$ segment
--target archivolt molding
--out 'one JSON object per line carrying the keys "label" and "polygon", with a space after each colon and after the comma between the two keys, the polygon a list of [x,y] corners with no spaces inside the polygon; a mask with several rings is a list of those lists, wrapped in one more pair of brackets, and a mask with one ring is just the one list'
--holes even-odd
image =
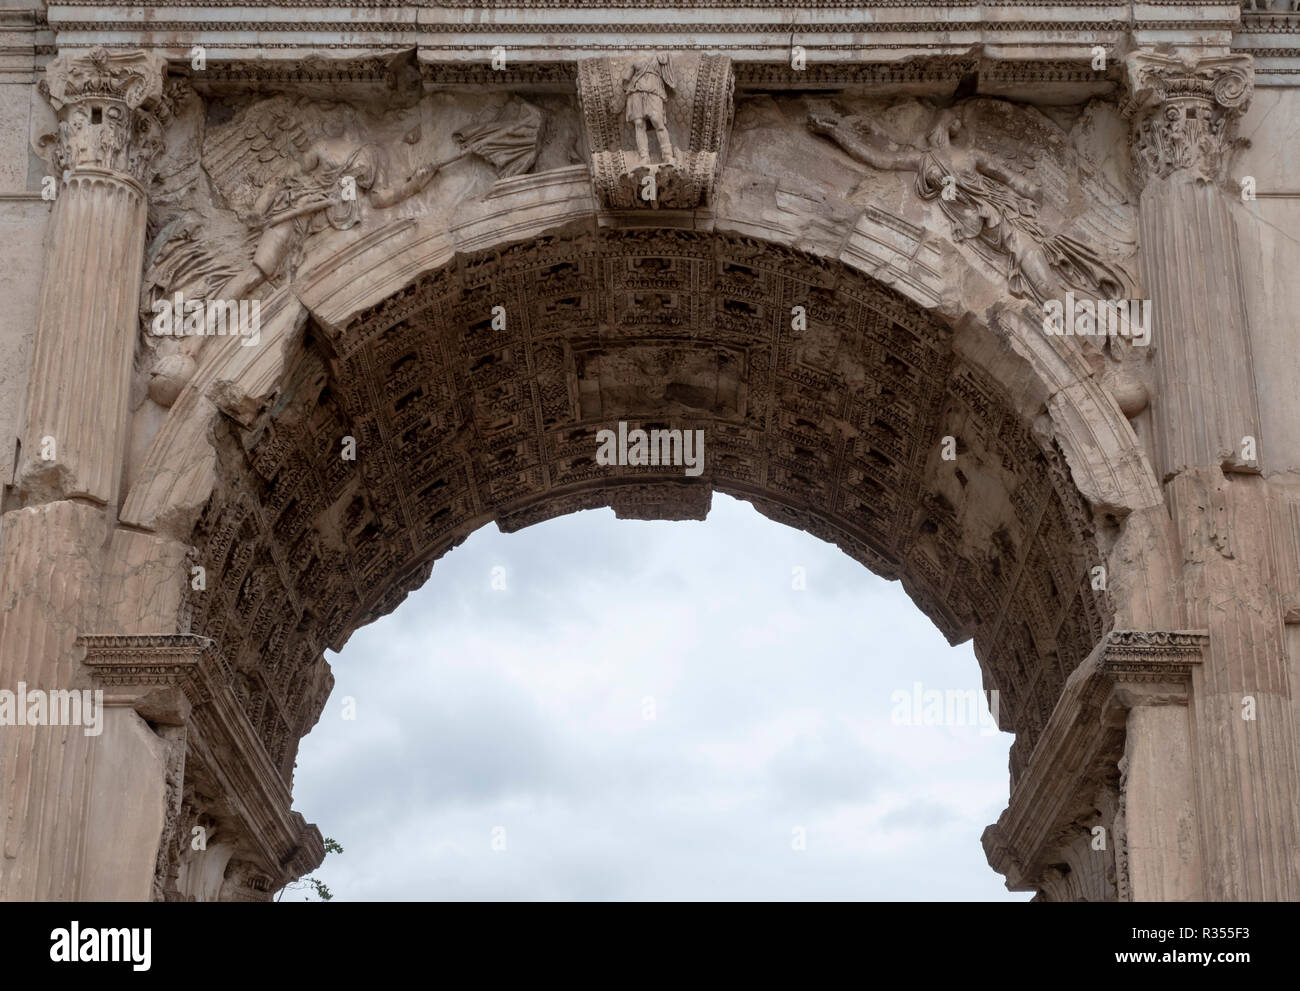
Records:
{"label": "archivolt molding", "polygon": [[[259,412],[285,394],[285,362],[300,363],[294,356],[306,311],[286,290],[277,295],[265,348],[258,351],[260,360],[253,361],[247,350],[231,342],[201,367],[192,387],[184,392],[149,458],[155,469],[147,465],[124,510],[124,518],[140,525],[177,524],[174,535],[189,542],[187,527],[200,516],[209,494],[217,487],[219,475],[214,449],[206,437],[213,413],[219,406],[245,426],[255,429],[264,416]],[[386,322],[408,320],[430,306],[427,290],[418,288],[442,283],[438,273],[454,255],[448,240],[424,236],[417,225],[404,223],[380,236],[380,231],[340,260],[337,266],[325,265],[309,270],[299,291],[304,299],[320,309],[321,319],[317,324],[342,361],[356,345],[350,335],[363,314],[372,310]],[[394,607],[409,588],[419,584],[427,574],[419,559],[432,552],[413,549],[407,567],[413,567],[409,580],[400,581],[379,601],[357,602],[351,615],[345,608],[331,612],[331,621],[345,624],[315,643],[305,636],[301,642],[305,655],[295,663],[300,665],[311,660],[326,643],[335,642],[349,624],[377,616]],[[561,511],[611,503],[608,492],[593,491],[587,495],[576,495],[567,502],[540,504],[535,511],[525,506],[497,519],[502,527],[509,530]],[[636,504],[623,502],[633,515],[663,515],[684,496],[683,486],[675,482],[673,494],[645,492]],[[1127,467],[1110,465],[1090,451],[1083,463],[1110,472],[1108,477],[1097,485],[1111,491],[1118,480],[1129,486],[1144,463],[1130,461]],[[844,545],[845,537],[823,529],[813,518],[777,503],[767,510],[787,522],[817,532]],[[267,739],[268,749],[288,760],[292,750],[283,747],[313,721],[325,696],[315,695],[316,701],[295,720],[290,737],[281,737],[278,751],[274,739]],[[899,574],[921,565],[926,558],[915,558],[910,565],[869,553],[865,544],[857,555],[881,572]],[[283,593],[272,593],[264,583],[277,569],[263,572],[261,591],[254,586],[232,590],[238,596],[249,594],[266,597],[250,599],[245,606],[257,601],[294,602]],[[370,277],[393,268],[413,275],[405,290],[395,290],[392,282]],[[949,588],[949,580],[936,575],[928,581],[936,591],[923,594],[937,607],[938,588]],[[961,636],[952,619],[932,610],[930,615],[952,636]],[[213,565],[213,573],[238,578],[244,571],[228,563]],[[1042,720],[1050,710],[1052,695],[1049,689],[1035,708]],[[255,541],[254,533],[269,533],[270,517],[251,530],[244,539]],[[761,491],[734,486],[728,490],[752,499]],[[329,570],[323,559],[313,583],[323,582]],[[339,423],[335,432],[340,435],[358,428],[354,423]],[[1096,410],[1079,418],[1079,425],[1096,423]],[[382,587],[384,582],[371,578],[358,587]],[[299,625],[297,621],[280,627],[282,636]],[[474,260],[458,256],[458,265],[475,266]],[[464,529],[472,529],[481,517],[473,514]],[[459,229],[480,237],[471,224]],[[1027,451],[1012,460],[1036,457]],[[1026,734],[1021,750],[1033,745]],[[560,202],[563,209],[572,203],[568,197]],[[543,230],[548,225],[539,217],[535,220]],[[306,375],[309,364],[293,374]],[[908,578],[914,595],[919,588]],[[448,540],[460,539],[448,530]],[[364,295],[358,295],[359,287],[367,287]],[[413,276],[426,264],[420,278]],[[325,491],[330,491],[330,483],[322,482]],[[768,251],[755,243],[753,250]],[[1096,633],[1082,633],[1085,640]],[[254,504],[245,502],[247,513]],[[1070,485],[1063,474],[1061,484]],[[260,620],[251,627],[260,630]]]}
{"label": "archivolt molding", "polygon": [[[365,311],[290,359],[274,413],[226,441],[215,499],[203,512],[196,537],[216,586],[193,598],[194,630],[217,641],[242,680],[272,759],[285,762],[324,698],[302,695],[300,680],[326,644],[338,648],[352,629],[389,611],[427,576],[430,562],[489,519],[510,530],[554,515],[612,503],[633,515],[696,517],[679,502],[690,482],[631,469],[602,469],[592,462],[593,431],[607,420],[665,418],[711,436],[712,460],[699,484],[746,497],[771,516],[831,540],[881,574],[902,579],[920,605],[953,641],[975,634],[990,683],[1003,686],[1006,713],[1018,712],[1024,753],[1054,703],[1056,684],[1102,634],[1110,606],[1089,589],[1092,522],[1058,454],[1042,451],[993,383],[951,354],[945,333],[895,294],[850,281],[847,269],[757,242],[689,232],[609,231],[597,236],[556,236],[458,259]],[[984,537],[963,535],[967,486],[1006,491],[1005,514]],[[805,299],[816,340],[784,342],[782,302]],[[479,309],[494,297],[521,302],[512,332],[494,332]],[[961,439],[953,471],[940,467],[934,442],[948,432]],[[962,548],[990,538],[1001,560],[988,572]],[[846,334],[877,358],[831,361]],[[354,436],[365,455],[354,465],[335,456],[343,436]],[[653,399],[657,386],[636,376],[644,368],[661,368],[670,398]],[[261,691],[290,694],[281,704],[258,703]]]}

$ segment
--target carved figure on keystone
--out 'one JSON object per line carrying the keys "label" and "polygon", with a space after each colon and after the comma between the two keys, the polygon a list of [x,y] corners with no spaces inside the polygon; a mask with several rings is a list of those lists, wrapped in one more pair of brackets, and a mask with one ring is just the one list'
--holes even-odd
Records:
{"label": "carved figure on keystone", "polygon": [[661,54],[630,65],[624,71],[625,119],[633,124],[637,149],[642,161],[649,162],[647,121],[655,132],[663,161],[668,162],[674,160],[674,151],[666,124],[666,103],[669,91],[677,89],[677,81],[668,54]]}

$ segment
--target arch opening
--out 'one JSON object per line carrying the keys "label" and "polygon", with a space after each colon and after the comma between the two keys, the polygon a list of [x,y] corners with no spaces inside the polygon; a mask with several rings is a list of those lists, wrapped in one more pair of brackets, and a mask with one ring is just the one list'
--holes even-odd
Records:
{"label": "arch opening", "polygon": [[707,522],[617,521],[610,510],[582,511],[507,534],[484,526],[437,563],[428,581],[391,614],[356,632],[338,655],[327,653],[338,682],[319,723],[302,742],[294,789],[296,807],[347,849],[312,873],[339,897],[492,899],[971,898],[1012,900],[975,840],[1006,803],[1009,735],[995,731],[969,643],[951,648],[895,582],[882,581],[830,544],[767,519],[727,495],[715,495]]}
{"label": "arch opening", "polygon": [[[1054,442],[1041,440],[1012,395],[953,348],[953,330],[896,292],[839,263],[747,238],[692,232],[604,230],[595,238],[559,234],[466,257],[424,275],[340,329],[309,319],[286,357],[285,373],[271,406],[247,424],[226,416],[217,425],[218,483],[196,526],[192,542],[214,582],[187,600],[189,630],[216,642],[241,704],[280,775],[290,784],[298,742],[318,718],[333,682],[322,652],[340,649],[353,630],[393,610],[447,551],[489,521],[508,531],[581,509],[610,505],[620,517],[701,520],[714,490],[743,499],[770,517],[833,543],[882,577],[896,579],[952,644],[973,637],[986,688],[999,690],[1001,727],[1017,734],[1010,758],[1014,784],[1069,675],[1112,625],[1112,605],[1088,580],[1101,559],[1091,514]],[[678,466],[597,465],[597,430],[627,427],[701,430],[705,440],[704,472],[691,478]],[[804,307],[807,328],[792,328],[792,308]]]}

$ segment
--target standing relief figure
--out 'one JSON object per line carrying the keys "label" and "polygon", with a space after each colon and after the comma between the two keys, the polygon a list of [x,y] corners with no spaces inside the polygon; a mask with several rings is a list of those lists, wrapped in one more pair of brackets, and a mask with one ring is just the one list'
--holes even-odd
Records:
{"label": "standing relief figure", "polygon": [[627,66],[623,74],[623,85],[625,96],[625,120],[633,124],[637,149],[642,161],[649,163],[647,124],[655,131],[661,158],[665,162],[673,162],[675,156],[667,126],[666,107],[669,91],[675,90],[678,84],[668,55],[662,53]]}
{"label": "standing relief figure", "polygon": [[1107,298],[1119,298],[1129,290],[1125,274],[1078,239],[1064,234],[1046,232],[1038,218],[1042,189],[996,157],[967,142],[962,119],[951,109],[937,110],[922,142],[902,145],[863,117],[844,118],[830,113],[811,113],[807,121],[810,131],[830,138],[854,159],[877,170],[915,173],[915,190],[924,200],[935,200],[953,225],[954,241],[976,239],[1010,260],[1009,287],[1013,294],[1040,302],[1057,296],[1063,287],[1073,287]]}
{"label": "standing relief figure", "polygon": [[[716,55],[658,53],[584,58],[578,64],[578,97],[591,155],[592,186],[600,206],[614,210],[696,209],[710,205],[715,194],[733,117],[734,74],[729,57]],[[652,129],[658,145],[658,159],[651,159],[649,133]]]}

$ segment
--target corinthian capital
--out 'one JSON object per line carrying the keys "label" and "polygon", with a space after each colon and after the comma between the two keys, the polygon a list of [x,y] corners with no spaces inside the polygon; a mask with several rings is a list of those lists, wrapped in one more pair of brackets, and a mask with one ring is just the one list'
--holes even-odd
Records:
{"label": "corinthian capital", "polygon": [[99,46],[84,54],[59,56],[48,65],[40,89],[53,106],[59,121],[58,134],[45,139],[51,144],[52,162],[60,170],[98,169],[128,175],[143,184],[148,182],[151,162],[162,146],[166,61],[159,56],[142,52],[110,52]]}
{"label": "corinthian capital", "polygon": [[1199,182],[1216,183],[1224,181],[1229,161],[1239,142],[1235,135],[1238,121],[1247,108],[1253,88],[1252,59],[1247,55],[1229,55],[1187,59],[1146,51],[1132,53],[1126,61],[1129,98],[1124,111],[1132,123],[1132,149],[1135,172],[1140,183],[1175,176]]}

